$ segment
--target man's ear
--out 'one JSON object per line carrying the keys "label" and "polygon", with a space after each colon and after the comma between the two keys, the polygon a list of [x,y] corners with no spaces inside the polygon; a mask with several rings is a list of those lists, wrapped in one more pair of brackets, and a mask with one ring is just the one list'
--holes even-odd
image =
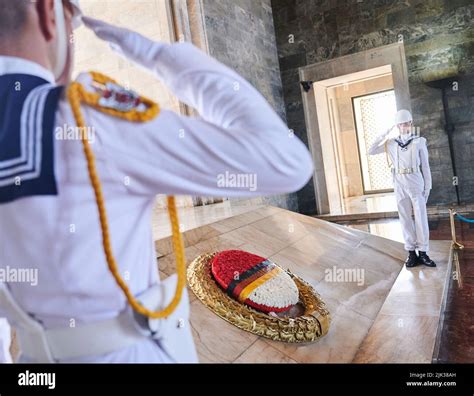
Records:
{"label": "man's ear", "polygon": [[37,0],[35,4],[36,9],[38,16],[40,29],[46,41],[51,41],[55,39],[56,33],[56,18],[55,13],[54,0]]}

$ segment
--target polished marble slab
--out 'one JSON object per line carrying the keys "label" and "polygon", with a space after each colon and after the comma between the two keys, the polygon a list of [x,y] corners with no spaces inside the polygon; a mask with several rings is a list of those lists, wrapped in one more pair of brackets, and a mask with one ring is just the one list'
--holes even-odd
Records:
{"label": "polished marble slab", "polygon": [[322,215],[317,217],[324,220],[337,222],[344,221],[366,219],[394,218],[398,217],[397,205],[395,195],[392,191],[391,193],[383,193],[349,197],[341,201],[341,206],[338,208],[332,208],[331,213]]}
{"label": "polished marble slab", "polygon": [[[364,361],[378,345],[382,345],[386,334],[396,334],[398,347],[403,342],[402,331],[398,332],[398,316],[414,331],[426,331],[425,339],[416,351],[409,343],[405,348],[413,353],[404,355],[388,348],[378,353],[382,359],[398,361],[405,359],[424,361],[432,350],[437,324],[436,315],[442,292],[441,285],[446,274],[448,251],[444,242],[434,242],[435,259],[441,264],[438,270],[417,269],[409,273],[402,267],[406,254],[401,243],[364,232],[273,207],[258,207],[184,232],[184,237],[188,264],[200,254],[227,249],[241,249],[269,258],[300,276],[313,285],[327,303],[333,319],[329,333],[319,341],[311,344],[297,345],[271,341],[237,329],[215,315],[194,297],[191,304],[191,324],[201,362],[231,362],[240,363],[263,362],[341,362]],[[169,236],[156,240],[160,267],[165,277],[175,271]],[[410,301],[410,295],[416,297],[415,301]]]}
{"label": "polished marble slab", "polygon": [[[255,209],[263,207],[262,205],[238,203],[238,204],[226,200],[225,202],[206,206],[179,208],[179,214],[180,228],[182,232],[198,228],[207,224],[219,222],[221,220],[231,219],[240,214],[254,211]],[[171,235],[171,228],[169,220],[169,216],[167,210],[163,208],[158,199],[153,210],[152,225],[153,235],[155,240],[162,239]],[[224,221],[219,223],[218,228],[223,227],[225,228],[226,222]]]}

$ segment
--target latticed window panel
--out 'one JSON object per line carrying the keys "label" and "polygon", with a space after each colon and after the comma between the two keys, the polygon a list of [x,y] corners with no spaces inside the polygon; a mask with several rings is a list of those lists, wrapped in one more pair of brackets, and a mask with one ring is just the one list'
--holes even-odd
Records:
{"label": "latticed window panel", "polygon": [[372,192],[389,190],[393,190],[393,182],[391,173],[387,163],[385,154],[369,156],[368,151],[379,135],[388,129],[393,125],[393,117],[397,110],[395,94],[393,90],[380,93],[354,98],[354,108],[355,112],[361,164],[365,192]]}

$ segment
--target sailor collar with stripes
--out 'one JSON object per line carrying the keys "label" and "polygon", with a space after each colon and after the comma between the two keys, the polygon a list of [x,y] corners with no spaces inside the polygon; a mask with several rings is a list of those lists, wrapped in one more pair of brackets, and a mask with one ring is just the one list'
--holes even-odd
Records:
{"label": "sailor collar with stripes", "polygon": [[407,139],[403,139],[400,137],[396,138],[395,141],[401,149],[403,151],[407,151],[410,144],[417,136],[415,135],[410,135]]}
{"label": "sailor collar with stripes", "polygon": [[61,94],[62,88],[55,85],[53,75],[41,66],[35,63],[23,59],[10,57],[0,57],[0,203],[7,203],[26,197],[46,195],[57,195],[57,186],[54,171],[54,136],[55,116]]}

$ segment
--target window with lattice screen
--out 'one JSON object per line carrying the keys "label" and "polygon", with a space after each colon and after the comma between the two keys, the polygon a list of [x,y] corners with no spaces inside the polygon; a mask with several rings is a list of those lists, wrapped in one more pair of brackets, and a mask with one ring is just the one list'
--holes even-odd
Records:
{"label": "window with lattice screen", "polygon": [[353,98],[360,162],[362,172],[364,188],[364,193],[373,193],[393,190],[393,182],[391,172],[387,164],[385,153],[373,156],[367,154],[370,147],[379,135],[390,128],[393,124],[393,119],[394,115],[397,111],[395,94],[394,90]]}

